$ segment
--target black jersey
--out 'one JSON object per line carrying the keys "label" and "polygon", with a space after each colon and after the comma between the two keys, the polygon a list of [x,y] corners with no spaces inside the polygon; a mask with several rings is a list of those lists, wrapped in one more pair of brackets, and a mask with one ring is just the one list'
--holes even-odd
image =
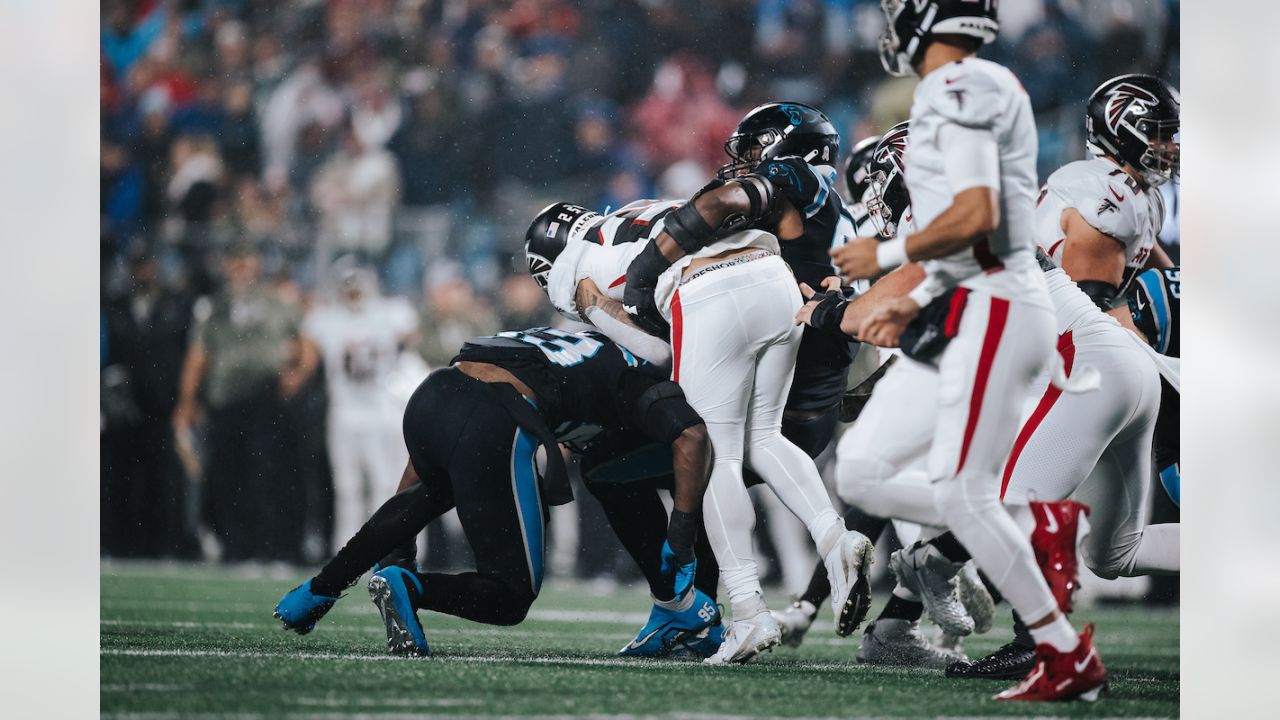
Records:
{"label": "black jersey", "polygon": [[834,167],[823,165],[812,165],[798,157],[783,157],[762,162],[754,169],[754,173],[769,179],[777,191],[791,203],[803,216],[803,233],[801,237],[781,243],[781,253],[798,280],[816,288],[826,278],[837,274],[828,250],[842,245],[855,236],[855,229],[845,204],[836,189],[837,173]]}
{"label": "black jersey", "polygon": [[1150,344],[1157,352],[1172,357],[1180,357],[1180,266],[1166,269],[1150,269],[1140,274],[1127,292],[1127,302],[1135,326],[1144,333]]}
{"label": "black jersey", "polygon": [[[596,331],[573,333],[545,327],[469,339],[451,362],[470,361],[489,363],[506,369],[528,386],[537,398],[537,409],[559,441],[579,450],[605,431],[637,431],[652,439],[669,443],[679,431],[700,421],[666,373],[632,354]],[[651,412],[652,399],[663,395],[654,391],[660,384],[669,392],[678,393],[679,402],[660,413]]]}

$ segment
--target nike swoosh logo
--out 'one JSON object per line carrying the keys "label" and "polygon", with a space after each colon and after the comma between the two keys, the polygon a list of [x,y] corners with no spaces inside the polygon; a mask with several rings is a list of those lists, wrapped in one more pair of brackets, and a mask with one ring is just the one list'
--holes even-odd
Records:
{"label": "nike swoosh logo", "polygon": [[945,79],[945,84],[949,85],[963,78],[967,77],[967,75],[963,75],[952,78]]}
{"label": "nike swoosh logo", "polygon": [[1053,534],[1057,534],[1059,527],[1052,510],[1045,508],[1045,513],[1047,521],[1046,532]]}
{"label": "nike swoosh logo", "polygon": [[636,649],[642,646],[659,633],[671,625],[673,621],[668,621],[652,631],[648,634],[631,642],[628,647],[628,649]]}
{"label": "nike swoosh logo", "polygon": [[1118,202],[1123,202],[1125,198],[1121,194],[1117,193],[1113,187],[1107,186],[1113,196],[1115,197]]}
{"label": "nike swoosh logo", "polygon": [[1091,648],[1089,653],[1080,661],[1072,664],[1077,673],[1082,673],[1087,667],[1090,661],[1096,653],[1096,649]]}

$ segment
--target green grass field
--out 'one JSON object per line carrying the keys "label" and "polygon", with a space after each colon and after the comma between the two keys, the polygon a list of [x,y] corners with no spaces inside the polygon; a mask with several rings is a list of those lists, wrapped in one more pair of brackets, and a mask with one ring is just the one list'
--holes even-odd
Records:
{"label": "green grass field", "polygon": [[[1038,705],[998,703],[988,698],[1010,683],[947,680],[938,672],[867,668],[853,662],[858,638],[838,639],[827,622],[819,622],[800,650],[780,648],[745,667],[710,668],[693,663],[623,660],[614,654],[642,624],[649,606],[643,589],[594,594],[585,586],[551,582],[523,624],[510,628],[484,626],[431,613],[421,615],[435,656],[425,660],[386,656],[382,625],[361,583],[306,638],[284,632],[270,615],[275,601],[301,577],[215,567],[107,563],[101,577],[101,710],[105,718],[411,718],[437,716],[896,717],[1032,716],[1093,717],[1172,717],[1178,714],[1179,674],[1178,617],[1176,611],[1135,608],[1080,611],[1076,620],[1098,625],[1097,644],[1111,674],[1111,693],[1097,703]],[[970,656],[991,651],[1008,637],[1001,629],[968,641]]]}

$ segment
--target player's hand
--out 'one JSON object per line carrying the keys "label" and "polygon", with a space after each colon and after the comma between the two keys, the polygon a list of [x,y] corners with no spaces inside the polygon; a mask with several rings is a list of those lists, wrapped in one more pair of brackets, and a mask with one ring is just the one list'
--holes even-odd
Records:
{"label": "player's hand", "polygon": [[307,379],[301,372],[294,370],[285,370],[281,375],[279,384],[281,397],[285,400],[291,399],[301,390]]}
{"label": "player's hand", "polygon": [[[795,320],[795,325],[811,324],[810,320],[814,309],[822,298],[814,300],[814,296],[819,293],[802,281],[799,287],[806,304],[798,311]],[[838,276],[829,276],[822,281],[821,286],[824,291],[838,290],[842,284]]]}
{"label": "player's hand", "polygon": [[677,555],[668,542],[664,542],[661,558],[661,571],[665,577],[672,577],[676,600],[680,600],[693,589],[696,573],[696,557],[685,563],[681,563]]}
{"label": "player's hand", "polygon": [[920,313],[920,306],[909,297],[901,297],[887,301],[867,317],[858,331],[858,336],[863,341],[881,347],[892,348],[898,346],[900,336],[904,329]]}
{"label": "player's hand", "polygon": [[856,238],[840,247],[829,250],[835,266],[846,281],[872,278],[882,272],[875,253],[879,242],[873,237]]}

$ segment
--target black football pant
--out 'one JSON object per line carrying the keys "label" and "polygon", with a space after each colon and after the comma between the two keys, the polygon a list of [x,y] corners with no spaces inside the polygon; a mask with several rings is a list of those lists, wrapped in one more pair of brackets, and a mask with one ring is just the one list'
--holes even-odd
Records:
{"label": "black football pant", "polygon": [[489,624],[510,625],[521,622],[538,594],[543,578],[546,511],[542,502],[534,464],[536,438],[524,432],[478,381],[450,367],[432,373],[415,391],[405,412],[404,433],[411,463],[420,481],[387,500],[316,577],[311,588],[319,594],[333,594],[354,583],[363,573],[396,548],[410,542],[428,523],[455,506],[475,559],[477,571],[459,574],[417,573],[424,590],[417,599],[417,607]]}

